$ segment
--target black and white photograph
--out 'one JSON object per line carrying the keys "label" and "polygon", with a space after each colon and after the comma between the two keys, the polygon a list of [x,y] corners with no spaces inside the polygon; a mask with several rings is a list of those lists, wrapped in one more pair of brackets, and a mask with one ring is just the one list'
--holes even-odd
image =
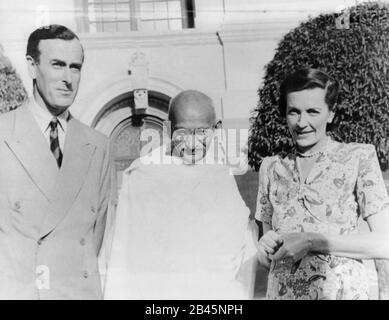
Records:
{"label": "black and white photograph", "polygon": [[[365,1],[345,0],[0,0],[0,300],[149,300],[144,316],[243,315],[244,302],[266,300],[389,300],[389,0]],[[174,307],[175,300],[187,305]]]}

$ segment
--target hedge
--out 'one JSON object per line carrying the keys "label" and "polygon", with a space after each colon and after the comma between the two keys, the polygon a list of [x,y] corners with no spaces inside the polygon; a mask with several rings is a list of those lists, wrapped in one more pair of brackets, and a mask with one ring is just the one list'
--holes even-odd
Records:
{"label": "hedge", "polygon": [[0,113],[8,112],[9,111],[15,109],[19,106],[26,100],[28,96],[26,91],[23,85],[21,80],[12,66],[10,60],[3,55],[3,51],[0,45]]}
{"label": "hedge", "polygon": [[258,91],[259,99],[257,107],[253,111],[250,121],[249,152],[249,165],[258,170],[263,157],[280,153],[285,155],[292,148],[292,140],[287,128],[285,119],[281,118],[278,110],[279,88],[280,84],[287,74],[300,67],[309,67],[321,69],[340,81],[342,87],[336,111],[340,119],[340,124],[337,130],[330,133],[336,141],[370,143],[376,146],[381,167],[384,171],[389,165],[389,9],[388,4],[373,2],[358,5],[349,9],[350,19],[349,29],[343,29],[336,26],[336,19],[343,13],[323,14],[302,23],[296,28],[285,35],[278,45],[274,58],[267,64],[264,78],[263,85]]}

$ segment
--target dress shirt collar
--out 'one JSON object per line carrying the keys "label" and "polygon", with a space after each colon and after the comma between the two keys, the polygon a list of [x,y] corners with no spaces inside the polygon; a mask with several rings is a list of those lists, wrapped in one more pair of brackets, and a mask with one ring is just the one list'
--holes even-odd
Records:
{"label": "dress shirt collar", "polygon": [[[45,132],[49,127],[50,122],[51,122],[54,117],[48,110],[38,105],[34,98],[31,98],[30,109],[42,132]],[[70,118],[70,114],[68,110],[65,110],[62,114],[58,115],[57,118],[59,123],[59,127],[61,128],[64,133],[66,133],[67,126],[67,122]]]}

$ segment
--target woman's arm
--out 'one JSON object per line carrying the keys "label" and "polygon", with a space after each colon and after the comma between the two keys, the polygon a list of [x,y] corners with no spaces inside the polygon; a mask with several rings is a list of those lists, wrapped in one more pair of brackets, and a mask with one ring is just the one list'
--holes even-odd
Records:
{"label": "woman's arm", "polygon": [[338,256],[360,259],[389,259],[389,207],[385,212],[367,217],[367,219],[371,232],[363,234],[347,235],[333,235],[314,233],[288,233],[280,236],[284,243],[281,247],[275,254],[271,256],[271,260],[277,260],[285,258],[293,258],[294,262],[298,260],[308,253],[313,253],[332,254]]}
{"label": "woman's arm", "polygon": [[269,258],[269,254],[274,254],[282,243],[280,235],[273,231],[271,225],[265,222],[262,222],[263,236],[259,240],[257,248],[257,257],[261,265],[269,270],[271,261]]}
{"label": "woman's arm", "polygon": [[310,234],[312,243],[311,252],[328,253],[339,256],[361,259],[389,259],[389,209],[379,214],[372,215],[367,218],[367,222],[371,232],[362,234],[333,236],[314,234]]}
{"label": "woman's arm", "polygon": [[381,300],[389,300],[389,260],[375,260],[376,269],[377,273],[378,280],[379,298]]}
{"label": "woman's arm", "polygon": [[[389,260],[385,259],[376,259],[375,262],[377,274],[378,281],[379,299],[382,300],[389,300]],[[387,232],[385,227],[387,224],[383,223],[381,224],[379,220],[374,219],[373,220],[374,216],[372,216],[367,219],[371,232],[378,230],[382,232]],[[389,242],[387,242],[387,246],[389,246]]]}
{"label": "woman's arm", "polygon": [[339,256],[360,259],[389,259],[389,209],[388,212],[374,215],[367,218],[367,221],[371,232],[362,234],[333,236],[316,234],[308,234],[310,238],[311,244],[310,252],[328,253]]}
{"label": "woman's arm", "polygon": [[274,254],[276,250],[280,244],[280,236],[272,230],[272,224],[273,207],[269,197],[269,181],[268,166],[270,162],[270,158],[264,158],[259,171],[259,179],[257,199],[257,204],[255,216],[256,220],[261,222],[263,231],[262,236],[259,240],[257,246],[257,257],[261,265],[268,269],[270,268],[270,263],[269,254]]}

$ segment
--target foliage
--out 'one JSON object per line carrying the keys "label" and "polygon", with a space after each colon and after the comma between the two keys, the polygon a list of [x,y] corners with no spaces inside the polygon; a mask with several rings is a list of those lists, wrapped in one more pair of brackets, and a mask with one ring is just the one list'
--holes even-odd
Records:
{"label": "foliage", "polygon": [[349,8],[350,18],[350,29],[343,29],[336,26],[336,20],[343,13],[323,14],[315,18],[311,18],[284,36],[278,45],[274,58],[266,67],[263,85],[259,90],[259,102],[250,119],[251,125],[249,141],[249,164],[258,170],[263,157],[279,153],[286,154],[292,146],[292,141],[286,126],[285,119],[281,118],[278,110],[279,88],[280,84],[287,74],[299,67],[308,66],[323,70],[339,81],[342,89],[336,109],[340,122],[339,129],[330,133],[336,141],[370,143],[376,146],[381,168],[385,170],[389,164],[389,8],[387,4],[370,2]]}
{"label": "foliage", "polygon": [[8,112],[9,111],[15,109],[23,103],[27,98],[27,93],[23,85],[21,80],[12,66],[9,59],[3,55],[1,47],[0,48],[0,113]]}

